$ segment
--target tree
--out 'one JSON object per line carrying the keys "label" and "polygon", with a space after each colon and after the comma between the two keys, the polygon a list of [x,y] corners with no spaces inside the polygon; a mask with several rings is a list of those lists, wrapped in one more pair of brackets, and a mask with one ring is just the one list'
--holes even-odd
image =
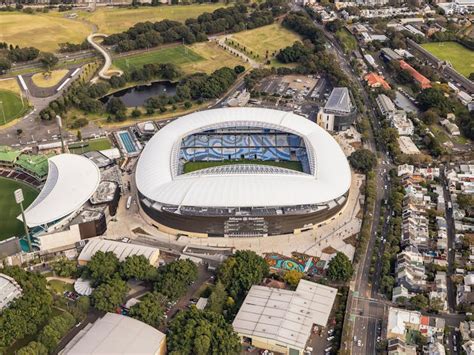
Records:
{"label": "tree", "polygon": [[218,281],[215,286],[210,296],[209,295],[208,303],[206,309],[206,310],[217,313],[218,314],[222,314],[223,311],[228,298],[228,296],[224,286],[220,281]]}
{"label": "tree", "polygon": [[93,292],[91,296],[92,303],[95,308],[101,311],[110,312],[115,312],[118,306],[123,303],[126,295],[128,291],[128,287],[125,281],[116,278],[104,283],[100,284]]}
{"label": "tree", "polygon": [[113,278],[119,269],[119,260],[113,252],[106,252],[98,251],[93,255],[91,259],[87,265],[87,269],[91,277],[94,281],[95,285],[108,281]]}
{"label": "tree", "polygon": [[240,74],[244,72],[245,71],[245,67],[241,65],[238,65],[234,67],[234,71],[236,74]]}
{"label": "tree", "polygon": [[173,301],[184,295],[189,285],[197,279],[198,272],[195,264],[189,260],[177,260],[179,261],[174,261],[162,267],[158,271],[157,280],[155,284],[155,290],[161,293]]}
{"label": "tree", "polygon": [[416,295],[410,299],[410,304],[417,310],[426,310],[429,305],[429,301],[427,297],[423,294],[418,294]]}
{"label": "tree", "polygon": [[341,252],[337,252],[337,253],[330,261],[328,266],[327,273],[328,278],[334,281],[349,281],[353,274],[353,267],[351,262],[345,254]]}
{"label": "tree", "polygon": [[78,141],[82,141],[82,134],[81,130],[77,130],[77,139]]}
{"label": "tree", "polygon": [[16,354],[19,355],[48,355],[48,348],[41,343],[34,341],[32,341],[27,345],[19,349]]}
{"label": "tree", "polygon": [[474,195],[461,193],[462,194],[458,194],[456,201],[461,209],[468,210],[474,208]]}
{"label": "tree", "polygon": [[67,259],[68,258],[61,258],[61,259],[51,264],[51,266],[54,272],[57,276],[64,277],[70,277],[76,273],[77,271],[77,265],[76,261]]}
{"label": "tree", "polygon": [[114,97],[112,97],[107,103],[106,108],[106,112],[115,115],[123,113],[125,113],[126,109],[125,105],[120,98]]}
{"label": "tree", "polygon": [[218,280],[222,282],[231,298],[237,299],[244,296],[253,284],[259,284],[263,279],[269,273],[269,269],[268,265],[262,257],[258,256],[255,252],[247,250],[243,251],[239,250],[232,256],[227,259],[220,267],[218,273]]}
{"label": "tree", "polygon": [[212,312],[202,311],[193,306],[190,310],[180,312],[170,323],[167,339],[167,347],[170,355],[189,354],[201,355],[212,354],[227,354],[225,355],[239,354],[241,350],[240,340],[230,324],[225,321],[222,315]]}
{"label": "tree", "polygon": [[51,354],[55,350],[58,345],[60,340],[75,323],[75,319],[69,312],[64,312],[59,315],[52,318],[48,324],[44,327],[38,337],[38,341],[42,343],[48,350]]}
{"label": "tree", "polygon": [[377,162],[376,157],[374,153],[367,149],[360,149],[351,154],[348,159],[351,164],[353,168],[363,173],[366,173],[372,170],[376,166]]}
{"label": "tree", "polygon": [[123,279],[136,279],[145,281],[150,279],[156,275],[156,268],[151,265],[146,257],[142,255],[133,255],[127,257],[120,265],[120,273]]}
{"label": "tree", "polygon": [[304,275],[302,272],[293,269],[286,272],[285,273],[283,277],[284,281],[290,285],[290,286],[295,287],[297,286],[301,279]]}
{"label": "tree", "polygon": [[160,293],[156,292],[146,294],[137,304],[136,304],[130,308],[129,316],[130,316],[158,329],[162,324],[164,319],[164,315],[166,310],[165,306],[167,301],[166,297]]}
{"label": "tree", "polygon": [[5,72],[11,68],[11,64],[10,60],[7,59],[9,58],[0,58],[0,73],[4,73]]}
{"label": "tree", "polygon": [[47,52],[42,52],[39,59],[43,66],[49,71],[58,63],[58,59],[54,54]]}

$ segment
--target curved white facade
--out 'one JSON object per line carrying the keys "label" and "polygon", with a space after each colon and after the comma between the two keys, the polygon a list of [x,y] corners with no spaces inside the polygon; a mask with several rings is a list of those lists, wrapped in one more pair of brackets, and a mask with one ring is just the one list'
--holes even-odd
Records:
{"label": "curved white facade", "polygon": [[[158,132],[147,144],[138,162],[136,172],[136,185],[141,194],[150,200],[168,205],[206,207],[262,207],[287,206],[325,203],[339,198],[349,190],[351,179],[350,169],[345,155],[337,142],[323,129],[314,123],[293,113],[261,108],[224,108],[197,112],[183,117],[169,124]],[[191,134],[211,129],[241,126],[249,126],[276,129],[298,135],[304,139],[311,169],[311,174],[293,173],[280,168],[268,173],[261,169],[248,169],[229,171],[221,169],[206,169],[187,174],[178,175],[178,154],[182,139]]]}
{"label": "curved white facade", "polygon": [[[59,220],[78,210],[92,195],[98,187],[100,180],[100,172],[96,164],[85,157],[80,155],[70,154],[61,154],[48,159],[49,167],[46,183],[40,193],[30,206],[25,211],[25,216],[28,227],[34,227],[51,223]],[[21,214],[17,218],[22,221]]]}

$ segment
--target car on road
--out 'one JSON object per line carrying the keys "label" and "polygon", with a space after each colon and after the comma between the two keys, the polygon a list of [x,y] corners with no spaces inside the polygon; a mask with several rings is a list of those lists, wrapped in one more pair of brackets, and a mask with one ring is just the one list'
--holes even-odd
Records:
{"label": "car on road", "polygon": [[357,342],[357,346],[360,347],[362,347],[362,343],[361,340],[358,340]]}

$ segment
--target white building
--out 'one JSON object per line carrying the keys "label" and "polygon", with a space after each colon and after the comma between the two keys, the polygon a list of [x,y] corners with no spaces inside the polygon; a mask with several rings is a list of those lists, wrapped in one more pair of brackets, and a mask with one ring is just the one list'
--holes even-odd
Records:
{"label": "white building", "polygon": [[325,327],[327,323],[338,289],[307,281],[302,279],[295,291],[286,290],[254,285],[247,295],[233,323],[234,330],[238,333],[240,337],[250,339],[253,346],[275,352],[286,354],[303,354],[314,324]]}
{"label": "white building", "polygon": [[0,273],[0,312],[9,305],[12,301],[21,296],[22,290],[18,283],[11,277],[7,275]]}

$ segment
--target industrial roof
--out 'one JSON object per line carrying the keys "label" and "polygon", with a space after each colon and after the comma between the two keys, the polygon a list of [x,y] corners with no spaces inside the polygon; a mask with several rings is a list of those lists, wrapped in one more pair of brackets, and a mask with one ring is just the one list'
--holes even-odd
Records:
{"label": "industrial roof", "polygon": [[146,324],[130,317],[112,313],[107,313],[105,316],[99,319],[90,327],[86,328],[77,335],[64,350],[64,354],[72,355],[125,354],[159,354],[160,348],[165,338],[165,334]]}
{"label": "industrial roof", "polygon": [[[136,183],[140,192],[149,199],[164,204],[179,206],[222,207],[297,206],[295,205],[324,203],[334,200],[346,193],[350,187],[351,175],[347,160],[340,146],[325,130],[314,123],[293,113],[261,108],[223,108],[198,112],[183,117],[165,126],[148,142],[138,162],[136,172]],[[303,138],[307,151],[311,174],[295,174],[281,173],[276,168],[274,172],[264,173],[259,172],[251,173],[248,168],[245,173],[230,169],[205,169],[192,174],[178,175],[178,154],[182,139],[191,134],[211,129],[237,127],[246,126],[275,129],[295,134]]]}
{"label": "industrial roof", "polygon": [[[100,172],[97,166],[91,161],[83,156],[71,154],[62,154],[50,158],[48,175],[44,186],[40,193],[30,206],[25,211],[25,215],[26,221],[29,227],[33,227],[50,223],[57,221],[65,217],[78,210],[92,195],[98,187],[100,180]],[[16,218],[22,221],[21,215]]]}
{"label": "industrial roof", "polygon": [[286,290],[254,285],[250,290],[233,322],[234,330],[242,335],[250,337],[256,336],[274,341],[289,346],[304,349],[310,336],[313,324],[321,326],[326,326],[337,293],[337,289],[308,281],[302,279],[295,291]]}
{"label": "industrial roof", "polygon": [[20,296],[21,296],[22,290],[16,281],[11,277],[7,275],[0,273],[0,312],[4,308],[8,306],[9,303]]}
{"label": "industrial roof", "polygon": [[159,249],[147,246],[102,239],[99,238],[95,239],[90,239],[79,255],[78,260],[88,262],[96,252],[100,251],[104,252],[113,252],[120,261],[124,261],[128,256],[135,255],[143,255],[153,264],[158,261],[159,253]]}

